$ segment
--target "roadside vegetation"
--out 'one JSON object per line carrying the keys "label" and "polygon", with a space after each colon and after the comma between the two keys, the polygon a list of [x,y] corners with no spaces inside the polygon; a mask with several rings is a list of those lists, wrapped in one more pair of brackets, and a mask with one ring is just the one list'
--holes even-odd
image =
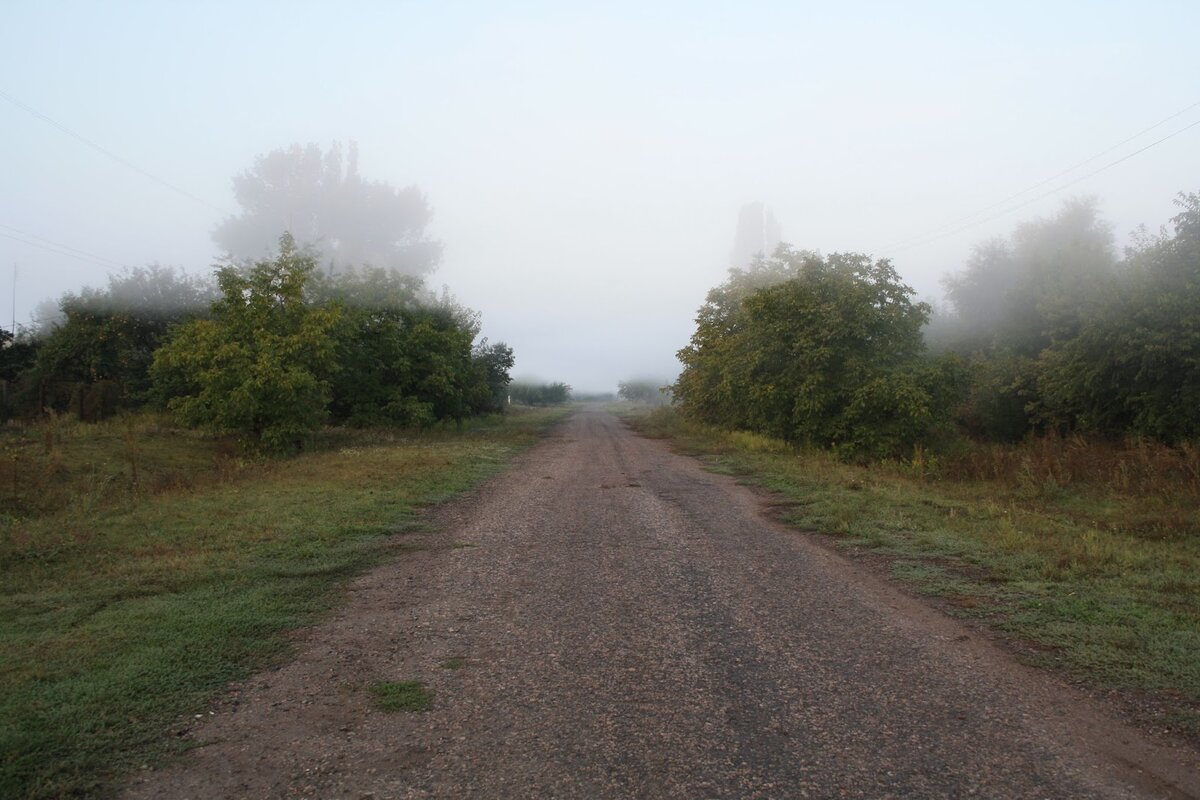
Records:
{"label": "roadside vegetation", "polygon": [[30,798],[107,794],[121,775],[185,747],[178,734],[229,683],[288,656],[288,631],[310,623],[336,600],[345,581],[381,559],[405,552],[405,531],[420,523],[419,510],[467,489],[500,468],[567,410],[547,408],[474,418],[463,423],[408,429],[327,428],[313,435],[305,452],[286,460],[247,455],[237,442],[179,428],[167,415],[142,412],[91,424],[52,415],[39,424],[4,427],[0,482],[6,502],[0,544],[0,797]]}
{"label": "roadside vegetation", "polygon": [[380,269],[345,270],[335,276],[320,272],[315,257],[284,233],[274,258],[215,271],[216,286],[168,269],[138,269],[111,278],[108,287],[62,298],[62,319],[39,336],[25,336],[23,346],[5,349],[7,415],[25,419],[55,412],[91,422],[141,408],[169,411],[179,423],[214,434],[234,436],[249,451],[287,453],[303,449],[311,435],[328,422],[353,426],[426,426],[504,410],[513,352],[505,344],[479,339],[478,315],[455,304],[451,298],[428,295],[416,278]]}
{"label": "roadside vegetation", "polygon": [[[357,152],[352,144],[347,159],[337,144],[325,155],[315,146],[276,150],[258,159],[253,168],[233,180],[243,214],[226,220],[213,235],[227,255],[221,266],[205,277],[153,265],[110,276],[108,286],[65,294],[33,329],[0,333],[0,417],[32,420],[56,413],[91,422],[142,409],[165,410],[181,425],[236,439],[247,452],[286,454],[302,450],[323,425],[423,427],[504,411],[514,356],[509,346],[480,337],[480,314],[458,304],[447,292],[435,296],[420,277],[435,267],[442,247],[424,236],[431,212],[419,190],[363,180],[357,170]],[[296,234],[277,230],[274,219],[298,219]]]}
{"label": "roadside vegetation", "polygon": [[572,387],[562,382],[543,383],[517,380],[508,385],[508,395],[512,403],[527,406],[550,406],[566,404],[573,399]]}
{"label": "roadside vegetation", "polygon": [[[508,409],[512,348],[480,337],[480,314],[426,288],[423,278],[437,263],[442,246],[424,235],[431,211],[420,191],[361,178],[353,144],[346,158],[337,144],[329,152],[296,146],[270,152],[233,181],[243,214],[227,219],[213,235],[227,256],[209,277],[152,265],[110,276],[107,286],[67,294],[32,328],[0,336],[0,499],[0,797],[32,798],[108,794],[122,774],[183,747],[175,732],[230,682],[286,655],[287,631],[309,623],[334,601],[344,581],[384,557],[404,552],[404,531],[419,523],[419,509],[463,491],[500,467],[566,409]],[[275,228],[279,219],[297,219],[299,240]],[[543,396],[564,403],[570,388],[556,383]],[[399,703],[394,691],[380,702]]]}
{"label": "roadside vegetation", "polygon": [[671,403],[673,398],[672,394],[671,381],[645,378],[634,378],[618,382],[617,396],[621,400],[638,405],[659,406]]}
{"label": "roadside vegetation", "polygon": [[1053,218],[1022,224],[1011,236],[980,244],[963,270],[945,279],[950,308],[940,313],[916,299],[887,261],[853,253],[824,256],[783,246],[710,292],[689,345],[678,353],[684,369],[674,387],[676,406],[630,417],[643,432],[667,436],[724,470],[781,493],[783,519],[883,561],[893,576],[941,598],[952,613],[982,619],[1032,662],[1057,665],[1091,686],[1117,690],[1151,724],[1200,736],[1200,429],[1200,194],[1180,195],[1172,232],[1141,233],[1121,260],[1092,200],[1071,201]]}
{"label": "roadside vegetation", "polygon": [[848,460],[915,457],[919,452],[951,453],[977,442],[1017,442],[1028,436],[1079,434],[1106,438],[1143,437],[1171,445],[1196,441],[1200,434],[1200,194],[1180,195],[1172,233],[1141,234],[1122,260],[1116,259],[1111,231],[1098,217],[1093,201],[1072,201],[1054,218],[1022,224],[1011,236],[979,244],[963,270],[945,278],[951,309],[937,315],[902,282],[889,261],[854,253],[819,254],[783,246],[709,292],[690,343],[678,353],[684,368],[673,390],[682,412],[694,420],[835,451]]}

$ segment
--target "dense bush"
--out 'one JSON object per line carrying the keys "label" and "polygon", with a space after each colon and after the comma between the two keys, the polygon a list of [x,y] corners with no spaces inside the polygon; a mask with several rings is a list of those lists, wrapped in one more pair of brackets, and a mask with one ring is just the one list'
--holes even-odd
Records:
{"label": "dense bush", "polygon": [[1130,433],[1171,442],[1200,439],[1200,193],[1180,197],[1182,212],[1173,219],[1174,235],[1161,234],[1130,251],[1122,270],[1105,284],[1102,297],[1082,312],[1078,333],[1043,350],[1037,366],[1043,418],[1050,424],[1061,429],[1117,434]]}
{"label": "dense bush", "polygon": [[900,282],[890,263],[858,254],[821,255],[781,247],[770,260],[761,261],[747,271],[733,270],[727,283],[711,292],[699,315],[691,343],[678,354],[685,368],[673,389],[685,413],[704,421],[808,444],[834,447],[850,457],[881,457],[903,454],[945,422],[959,392],[953,360],[933,364],[924,357],[921,329],[928,317],[928,306],[912,301],[912,290]]}
{"label": "dense bush", "polygon": [[[163,343],[171,326],[204,314],[215,293],[209,282],[168,268],[151,267],[129,270],[111,278],[106,289],[85,289],[78,294],[66,294],[59,302],[60,317],[37,342],[37,359],[21,378],[29,383],[24,393],[56,411],[73,412],[85,419],[97,419],[112,414],[117,408],[142,406],[149,398],[150,383],[149,370],[155,350]],[[25,408],[25,413],[36,413],[40,408]]]}
{"label": "dense bush", "polygon": [[35,390],[32,381],[27,378],[35,364],[40,343],[37,339],[25,332],[18,334],[0,328],[0,420],[6,420],[33,405],[33,397]]}
{"label": "dense bush", "polygon": [[485,337],[472,349],[472,361],[475,372],[473,389],[470,399],[472,411],[477,414],[503,412],[507,405],[510,380],[510,371],[515,362],[512,348],[502,342],[490,343]]}
{"label": "dense bush", "polygon": [[325,420],[356,425],[419,425],[505,410],[513,352],[505,343],[478,341],[479,315],[458,305],[447,293],[438,298],[426,291],[420,278],[385,269],[344,270],[335,276],[318,272],[315,254],[284,234],[277,257],[245,266],[229,265],[216,272],[216,285],[164,268],[135,269],[111,278],[107,288],[63,296],[57,319],[38,332],[0,338],[1,412],[33,416],[49,411],[67,412],[86,420],[104,419],[122,409],[150,403],[172,410],[183,423],[243,437],[253,448],[291,450]]}
{"label": "dense bush", "polygon": [[347,271],[336,277],[316,273],[315,257],[284,235],[278,257],[243,269],[229,266],[217,274],[223,297],[213,304],[210,317],[181,325],[156,355],[153,370],[157,398],[187,424],[245,436],[251,444],[269,450],[291,450],[326,419],[356,425],[422,425],[502,410],[513,353],[504,343],[473,342],[478,331],[477,316],[445,296],[439,300],[425,294],[419,280],[388,270]]}
{"label": "dense bush", "polygon": [[957,313],[937,326],[938,346],[963,353],[970,360],[971,382],[968,402],[960,409],[960,420],[972,435],[998,441],[1014,441],[1032,433],[1092,433],[1112,437],[1132,434],[1174,443],[1200,437],[1200,194],[1180,195],[1181,213],[1173,219],[1174,234],[1144,235],[1120,263],[1113,259],[1111,233],[1097,218],[1094,202],[1071,201],[1056,218],[1021,225],[1010,239],[989,242],[977,249],[967,269],[947,280],[948,296]]}
{"label": "dense bush", "polygon": [[419,295],[420,287],[404,277],[384,270],[345,273],[337,279],[325,279],[317,292],[321,302],[341,309],[340,321],[333,332],[339,369],[332,379],[331,413],[334,419],[357,425],[382,424],[423,425],[445,416],[463,416],[463,382],[469,372],[473,332],[457,324],[450,309],[426,307]]}
{"label": "dense bush", "polygon": [[[420,277],[438,263],[442,246],[425,235],[432,210],[417,187],[398,188],[362,177],[354,144],[345,155],[337,144],[326,153],[315,145],[271,151],[233,181],[242,214],[224,220],[213,235],[226,252],[228,266],[217,271],[217,284],[158,267],[132,270],[111,279],[108,288],[65,295],[30,337],[16,340],[8,333],[0,342],[0,412],[34,417],[53,410],[92,420],[151,402],[172,410],[185,423],[245,437],[255,448],[290,449],[325,420],[356,425],[419,425],[505,410],[513,352],[506,344],[478,341],[479,314],[427,292]],[[285,233],[277,257],[251,264],[240,260],[264,252],[278,233],[270,228],[281,217],[293,219],[301,244]]]}
{"label": "dense bush", "polygon": [[332,380],[331,418],[358,426],[378,424],[425,425],[440,420],[460,420],[472,414],[503,412],[513,350],[503,343],[489,344],[486,339],[473,344],[479,329],[477,315],[457,305],[448,295],[438,299],[426,294],[419,280],[390,270],[365,269],[317,279],[312,293],[316,302],[333,305],[342,310],[335,334],[339,368]]}
{"label": "dense bush", "polygon": [[155,353],[151,373],[157,395],[186,424],[245,436],[251,445],[278,452],[295,448],[324,421],[330,396],[329,381],[336,369],[334,332],[340,315],[337,308],[315,306],[305,301],[304,286],[315,269],[313,257],[297,249],[290,236],[283,236],[277,258],[256,263],[248,271],[226,266],[217,273],[222,297],[213,303],[210,318],[193,320],[176,328],[168,342]]}

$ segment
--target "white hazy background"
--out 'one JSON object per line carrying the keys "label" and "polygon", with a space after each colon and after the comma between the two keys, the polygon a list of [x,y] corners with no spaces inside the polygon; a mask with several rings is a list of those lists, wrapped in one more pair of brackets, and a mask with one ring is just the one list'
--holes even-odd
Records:
{"label": "white hazy background", "polygon": [[[5,2],[0,10],[0,91],[199,200],[164,187],[0,96],[0,325],[12,325],[12,266],[17,266],[15,321],[27,325],[38,302],[106,281],[110,265],[164,264],[206,272],[219,254],[208,234],[226,212],[235,213],[231,180],[259,155],[293,143],[358,142],[363,177],[422,188],[436,212],[431,234],[445,243],[445,259],[429,280],[483,313],[484,334],[516,348],[516,374],[565,381],[582,390],[610,390],[625,376],[672,377],[704,293],[725,278],[740,205],[761,200],[782,222],[784,242],[825,252],[856,250],[889,257],[923,297],[938,299],[942,274],[960,268],[974,242],[1009,231],[1022,219],[1050,214],[1071,194],[1095,194],[1122,244],[1135,226],[1166,224],[1177,192],[1200,190],[1200,125],[1200,104],[1069,174],[993,209],[994,205],[1200,102],[1200,71],[1195,58],[1200,2],[817,3],[462,3]],[[78,260],[15,240],[16,232],[87,252]],[[968,215],[990,207],[966,230],[926,238]],[[1173,133],[1174,137],[1082,181],[1078,178]]]}

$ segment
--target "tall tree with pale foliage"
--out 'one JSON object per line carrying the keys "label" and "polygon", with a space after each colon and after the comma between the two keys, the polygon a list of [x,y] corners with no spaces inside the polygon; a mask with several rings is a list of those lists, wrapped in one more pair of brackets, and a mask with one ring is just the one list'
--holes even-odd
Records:
{"label": "tall tree with pale foliage", "polygon": [[441,257],[441,245],[425,234],[433,213],[424,195],[415,185],[398,189],[383,181],[365,179],[359,172],[357,146],[351,142],[345,155],[337,142],[325,153],[317,144],[293,145],[257,157],[253,166],[233,179],[235,196],[243,211],[226,219],[212,233],[214,241],[235,259],[259,259],[268,255],[275,245],[280,230],[289,230],[301,246],[312,248],[322,266],[335,270],[364,265],[392,270],[408,275],[422,275],[434,269]]}

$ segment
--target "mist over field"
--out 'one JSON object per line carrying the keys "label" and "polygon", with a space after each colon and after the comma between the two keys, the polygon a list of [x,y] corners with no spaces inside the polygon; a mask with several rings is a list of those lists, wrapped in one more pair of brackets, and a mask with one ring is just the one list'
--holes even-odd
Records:
{"label": "mist over field", "polygon": [[[343,197],[310,198],[338,218],[343,238],[319,230],[322,258],[339,269],[369,263],[423,276],[427,287],[481,313],[482,335],[513,347],[516,375],[608,393],[629,377],[672,379],[706,293],[757,249],[781,242],[824,253],[857,252],[892,260],[901,278],[926,299],[942,302],[944,276],[970,267],[975,243],[1009,235],[1025,220],[1054,218],[1069,198],[1093,196],[1117,257],[1138,225],[1166,225],[1177,193],[1200,189],[1200,95],[1191,58],[1200,12],[1196,3],[1102,4],[857,4],[826,8],[800,4],[628,4],[582,9],[554,4],[357,4],[347,10],[317,3],[116,4],[7,3],[0,38],[0,327],[31,326],[39,304],[108,283],[109,273],[156,264],[206,276],[225,253],[255,258],[287,228],[304,242],[302,206],[273,206],[245,182],[262,160],[295,147],[319,171],[339,147],[340,176],[356,175],[352,197],[368,196],[385,183],[415,226],[380,247],[368,247],[364,213]],[[247,210],[259,211],[261,230],[237,224]]]}

